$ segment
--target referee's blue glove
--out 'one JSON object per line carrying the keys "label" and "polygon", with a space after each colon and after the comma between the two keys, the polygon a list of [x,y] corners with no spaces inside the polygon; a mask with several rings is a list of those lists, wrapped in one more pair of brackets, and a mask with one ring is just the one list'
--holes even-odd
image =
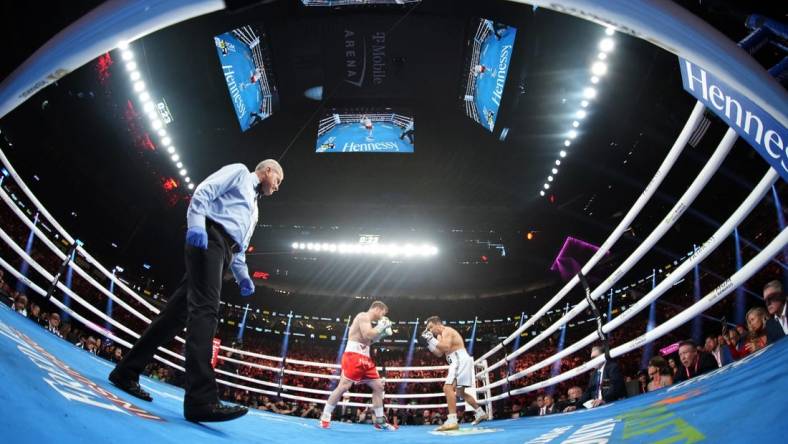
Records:
{"label": "referee's blue glove", "polygon": [[239,283],[241,296],[247,297],[255,293],[255,287],[251,279],[247,278],[243,278]]}
{"label": "referee's blue glove", "polygon": [[186,243],[191,246],[201,249],[206,250],[208,243],[208,238],[206,230],[204,228],[196,227],[192,227],[187,230],[186,237]]}

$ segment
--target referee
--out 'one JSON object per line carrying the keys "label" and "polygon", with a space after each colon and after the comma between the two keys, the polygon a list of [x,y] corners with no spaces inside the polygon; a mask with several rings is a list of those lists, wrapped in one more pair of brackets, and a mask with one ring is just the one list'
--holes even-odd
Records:
{"label": "referee", "polygon": [[228,421],[247,414],[246,407],[225,405],[219,402],[217,387],[211,363],[213,339],[216,331],[222,276],[229,266],[244,297],[252,295],[256,290],[246,267],[245,252],[258,220],[257,198],[262,195],[269,196],[277,191],[283,179],[283,169],[277,161],[269,159],[259,163],[252,173],[242,164],[227,165],[209,176],[196,188],[187,211],[187,226],[185,253],[185,274],[163,311],[149,326],[129,352],[109,375],[110,382],[131,395],[152,402],[152,397],[139,386],[139,376],[158,348],[168,343],[186,326],[184,416],[187,420],[197,422]]}

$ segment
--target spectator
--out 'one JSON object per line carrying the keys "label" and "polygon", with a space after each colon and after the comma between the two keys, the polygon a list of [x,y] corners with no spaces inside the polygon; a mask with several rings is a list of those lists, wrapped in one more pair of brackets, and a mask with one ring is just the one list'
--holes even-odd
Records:
{"label": "spectator", "polygon": [[788,335],[788,319],[786,316],[786,298],[780,281],[774,280],[766,284],[763,291],[764,302],[771,318],[766,322],[767,342],[771,344]]}
{"label": "spectator", "polygon": [[61,338],[63,337],[60,331],[60,318],[59,314],[55,313],[51,313],[48,319],[46,329],[50,332]]}
{"label": "spectator", "polygon": [[[678,370],[678,365],[676,359],[673,357],[669,357],[668,360],[668,365],[671,370],[674,379],[675,379],[679,369]],[[735,331],[737,330],[732,330]]]}
{"label": "spectator", "polygon": [[659,375],[660,373],[660,384],[661,388],[664,388],[673,385],[674,381],[674,377],[673,373],[669,367],[665,366],[665,367],[660,368]]}
{"label": "spectator", "polygon": [[529,408],[526,413],[527,416],[537,416],[541,410],[544,404],[544,396],[539,394],[534,402]]}
{"label": "spectator", "polygon": [[27,315],[29,319],[36,323],[40,325],[44,325],[44,323],[40,311],[40,306],[34,303],[30,303],[29,311]]}
{"label": "spectator", "polygon": [[639,385],[639,394],[643,394],[648,391],[649,377],[648,372],[642,369],[637,372],[637,376]]}
{"label": "spectator", "polygon": [[682,367],[678,373],[676,379],[680,381],[684,381],[718,368],[717,364],[713,357],[709,354],[699,350],[694,341],[690,340],[685,340],[680,343],[679,348],[679,357],[682,364]]}
{"label": "spectator", "polygon": [[[613,402],[626,396],[626,391],[624,378],[616,361],[611,360],[609,361],[602,361],[601,365],[589,380],[588,386],[584,394],[583,403],[593,399],[592,407],[596,407],[605,403]],[[605,353],[603,347],[599,345],[592,346],[590,358],[593,359]]]}
{"label": "spectator", "polygon": [[552,395],[546,394],[543,398],[543,405],[539,412],[539,416],[543,416],[551,414],[558,413],[559,411],[555,403]]}
{"label": "spectator", "polygon": [[316,403],[310,403],[307,408],[303,410],[300,415],[302,418],[317,419],[321,416],[321,410],[317,408]]}
{"label": "spectator", "polygon": [[664,358],[660,356],[653,356],[649,361],[647,369],[647,373],[649,381],[647,385],[647,391],[653,391],[658,389],[662,387],[660,379],[660,370],[664,367],[668,367],[668,365]]}
{"label": "spectator", "polygon": [[561,407],[561,411],[565,413],[583,409],[584,408],[581,402],[583,394],[582,388],[578,386],[573,386],[568,389],[567,395],[568,399]]}
{"label": "spectator", "polygon": [[27,317],[27,306],[28,302],[27,297],[23,294],[19,294],[15,299],[13,307],[15,311],[23,316]]}
{"label": "spectator", "polygon": [[704,350],[714,357],[719,367],[721,367],[730,363],[734,360],[731,352],[726,343],[721,343],[718,339],[718,335],[708,335],[706,338]]}
{"label": "spectator", "polygon": [[739,358],[744,357],[752,353],[765,347],[767,343],[767,334],[765,329],[767,318],[767,312],[765,308],[761,307],[754,307],[749,310],[746,316],[748,331],[738,351]]}
{"label": "spectator", "polygon": [[121,347],[117,346],[119,347],[115,347],[113,354],[111,356],[110,360],[115,363],[120,362],[123,357],[122,351]]}

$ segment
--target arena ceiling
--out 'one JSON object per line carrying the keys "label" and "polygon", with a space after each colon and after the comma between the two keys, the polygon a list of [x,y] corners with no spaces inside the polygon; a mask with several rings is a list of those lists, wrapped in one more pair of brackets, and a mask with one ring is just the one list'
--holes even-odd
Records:
{"label": "arena ceiling", "polygon": [[[210,14],[157,32],[134,43],[146,75],[165,99],[175,120],[170,127],[191,175],[197,182],[224,164],[242,162],[250,166],[265,157],[281,158],[286,176],[280,192],[261,204],[262,221],[249,260],[251,270],[294,270],[292,278],[260,283],[285,291],[352,295],[394,289],[390,296],[467,294],[471,297],[533,291],[553,287],[559,278],[547,270],[568,235],[600,245],[648,182],[689,115],[694,100],[682,90],[677,57],[645,42],[619,34],[597,97],[547,196],[538,195],[560,151],[604,29],[583,20],[504,1],[427,0],[414,6],[324,9],[302,7],[298,1],[279,1],[242,4],[232,11]],[[0,121],[0,128],[14,147],[2,146],[39,197],[67,227],[101,256],[129,264],[152,264],[148,274],[166,282],[180,273],[186,194],[162,190],[161,178],[176,175],[166,156],[149,155],[139,149],[139,133],[127,106],[132,91],[119,63],[104,70],[98,59],[46,89]],[[459,101],[469,19],[484,16],[519,28],[500,114],[502,126],[510,129],[504,141],[464,117]],[[261,24],[270,37],[272,64],[282,109],[245,133],[239,130],[216,55],[213,36],[245,24]],[[355,154],[315,155],[314,146],[321,105],[378,106],[385,103],[413,109],[418,124],[414,155]],[[381,264],[322,262],[319,266],[294,263],[289,244],[338,226],[349,237],[370,233],[438,239],[444,251],[431,265],[398,264],[395,272]],[[710,234],[748,192],[767,166],[741,141],[686,218],[660,244],[659,252],[641,267],[646,270]],[[0,72],[3,78],[51,36],[100,2],[53,2],[43,16],[33,3],[8,2],[2,5],[3,40],[8,42]],[[626,253],[655,226],[700,170],[725,129],[710,115],[711,127],[699,144],[686,152],[615,254]],[[347,31],[387,33],[385,81],[360,87],[343,82],[343,37]],[[750,12],[774,13],[764,4],[747,4],[747,12],[733,9],[734,2],[679,2],[738,41],[747,33],[740,19]],[[507,257],[491,255],[489,263],[457,265],[499,250],[467,245],[470,240],[504,243]],[[323,86],[325,103],[307,99],[303,91],[314,86]]]}

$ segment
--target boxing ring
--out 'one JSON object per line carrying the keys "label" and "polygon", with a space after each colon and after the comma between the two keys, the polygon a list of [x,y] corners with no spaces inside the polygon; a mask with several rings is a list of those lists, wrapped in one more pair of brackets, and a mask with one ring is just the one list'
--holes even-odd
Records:
{"label": "boxing ring", "polygon": [[[2,307],[0,311],[0,376],[3,383],[0,425],[14,437],[14,442],[63,440],[93,442],[184,441],[257,441],[326,442],[369,437],[371,426],[334,422],[330,430],[319,429],[318,421],[256,411],[236,421],[208,426],[186,422],[182,417],[182,390],[143,377],[142,384],[156,399],[149,404],[125,394],[106,381],[112,364],[82,351]],[[788,386],[783,370],[788,362],[788,341],[783,341],[714,372],[668,388],[585,411],[550,416],[493,421],[440,435],[430,426],[408,426],[385,436],[390,442],[594,442],[621,441],[644,442],[739,442],[778,438],[785,399],[781,394]],[[771,167],[731,215],[695,253],[641,299],[595,331],[556,354],[521,371],[496,379],[519,356],[529,351],[594,303],[642,259],[680,218],[718,170],[739,136],[731,127],[687,190],[644,241],[599,285],[557,321],[513,351],[507,348],[520,334],[528,330],[581,283],[579,276],[572,279],[531,317],[494,348],[476,359],[476,393],[489,410],[493,402],[539,390],[588,372],[605,359],[603,355],[547,379],[512,390],[509,385],[580,350],[627,323],[717,249],[785,173]],[[586,1],[540,2],[529,2],[615,26],[620,30],[644,38],[711,69],[747,94],[785,126],[785,91],[758,65],[707,25],[666,2],[608,2],[606,12]],[[222,2],[150,2],[149,8],[137,9],[142,2],[109,2],[58,35],[0,85],[0,117],[7,113],[45,84],[116,45],[120,39],[131,39],[194,16],[224,8]],[[217,384],[290,400],[323,404],[330,391],[291,386],[277,382],[275,376],[290,375],[336,380],[336,364],[287,359],[222,346],[221,351],[234,353],[238,359],[220,355],[220,360],[265,371],[269,378],[256,378],[216,369]],[[67,263],[76,274],[143,324],[148,324],[159,311],[102,265],[57,222],[21,179],[2,150],[0,159],[16,186],[54,231],[76,250],[78,256],[121,290],[113,293],[74,260]],[[650,343],[699,315],[743,284],[788,244],[788,230],[783,230],[762,250],[722,284],[666,322],[609,351],[612,359]],[[652,179],[613,232],[581,270],[586,275],[616,243],[664,181],[701,120],[706,107],[699,101]],[[110,316],[58,281],[56,286],[71,299],[70,307],[54,296],[50,302],[92,331],[129,349],[140,333]],[[386,394],[386,408],[429,409],[445,407],[442,393]],[[64,262],[68,255],[18,206],[5,190],[0,189],[0,198],[47,249]],[[27,254],[2,228],[0,238],[46,282],[56,281],[55,275]],[[43,297],[48,291],[18,271],[6,258],[0,258],[0,266]],[[161,347],[154,359],[182,372],[183,354]],[[97,44],[68,52],[70,39],[83,38],[92,31],[97,38]],[[386,383],[423,384],[443,381],[443,377],[427,378],[392,377]],[[339,406],[368,407],[371,394],[351,393],[350,399]],[[448,366],[386,368],[391,372],[444,371]],[[86,318],[81,309],[112,326],[111,330]],[[117,18],[107,30],[99,19],[108,14]],[[401,400],[430,398],[427,404],[401,404]],[[286,365],[314,368],[310,371],[291,369]],[[671,27],[658,27],[659,20],[671,22]],[[698,53],[698,45],[710,52]],[[715,49],[732,54],[714,54]],[[743,415],[739,406],[749,407]]]}

